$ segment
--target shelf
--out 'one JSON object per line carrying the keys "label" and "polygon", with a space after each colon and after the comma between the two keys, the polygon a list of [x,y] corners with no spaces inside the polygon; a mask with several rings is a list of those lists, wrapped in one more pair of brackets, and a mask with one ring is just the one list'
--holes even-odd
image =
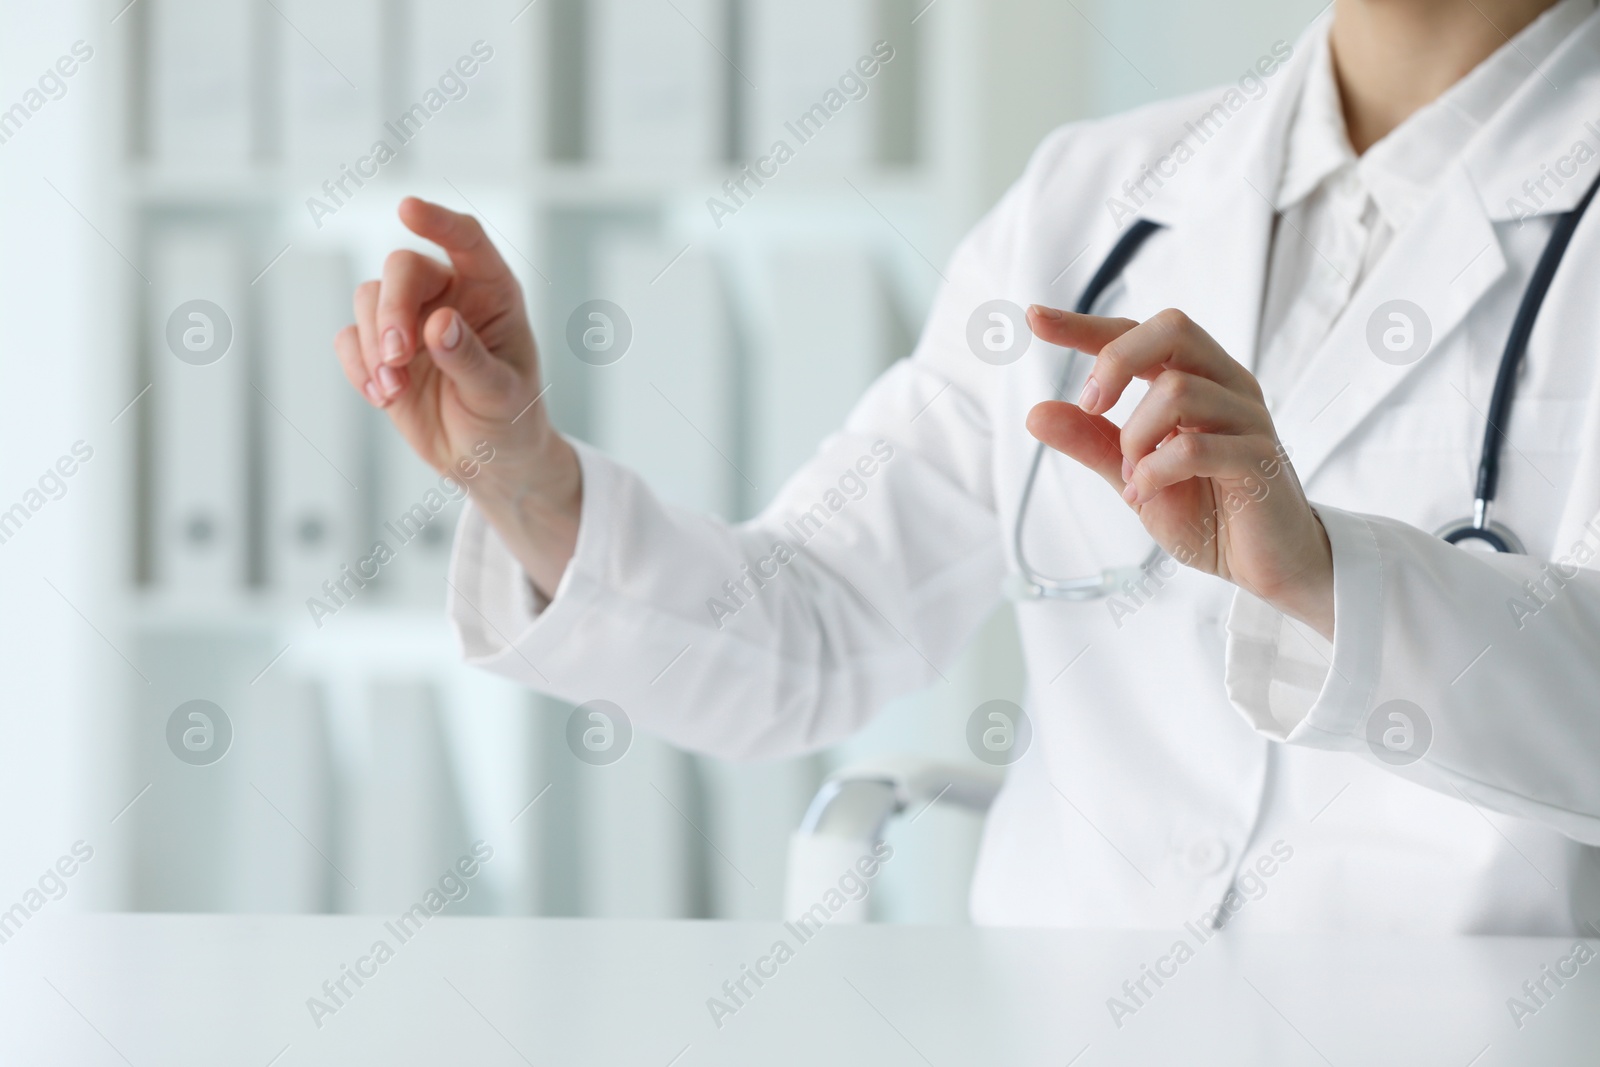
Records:
{"label": "shelf", "polygon": [[[368,184],[361,193],[380,191],[395,197],[417,189],[450,199],[452,183],[459,188],[514,190],[556,206],[638,202],[721,195],[724,182],[741,172],[733,166],[696,172],[639,171],[584,164],[550,164],[513,169],[499,168],[453,176],[421,171],[386,173]],[[150,206],[207,204],[298,204],[308,197],[320,195],[320,183],[328,177],[280,166],[233,171],[202,172],[158,165],[131,165],[124,173],[123,191],[130,201]],[[848,169],[816,168],[781,172],[760,191],[761,199],[857,197],[845,179],[862,189],[893,193],[932,193],[934,175],[924,167],[874,166]]]}

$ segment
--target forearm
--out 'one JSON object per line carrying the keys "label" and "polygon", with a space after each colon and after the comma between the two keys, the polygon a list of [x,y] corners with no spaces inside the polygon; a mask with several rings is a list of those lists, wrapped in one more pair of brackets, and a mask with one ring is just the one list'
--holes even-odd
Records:
{"label": "forearm", "polygon": [[[930,682],[991,609],[1003,566],[993,535],[993,513],[962,498],[948,479],[871,436],[841,434],[781,491],[773,509],[751,522],[734,525],[664,503],[634,474],[592,449],[578,446],[583,470],[583,514],[575,553],[556,597],[540,612],[527,594],[522,565],[475,505],[461,524],[451,579],[451,614],[469,662],[576,704],[602,695],[624,707],[638,728],[690,748],[739,759],[810,751],[850,734],[887,701]],[[894,518],[907,494],[943,493],[945,523],[908,525]],[[872,532],[896,527],[908,530],[896,550]],[[829,517],[818,505],[832,493],[849,501]]]}

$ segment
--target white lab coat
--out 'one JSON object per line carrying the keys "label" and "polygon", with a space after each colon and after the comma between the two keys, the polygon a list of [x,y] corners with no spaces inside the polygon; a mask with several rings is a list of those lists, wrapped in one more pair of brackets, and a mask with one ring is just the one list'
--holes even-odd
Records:
{"label": "white lab coat", "polygon": [[[1356,294],[1273,417],[1333,545],[1337,623],[1331,650],[1257,600],[1214,578],[1183,570],[1114,617],[1108,601],[1018,605],[1036,737],[989,814],[970,908],[979,923],[1172,928],[1230,900],[1234,925],[1264,929],[1567,934],[1600,914],[1600,576],[1584,568],[1521,622],[1508,605],[1549,561],[1600,548],[1600,327],[1600,206],[1577,231],[1533,334],[1511,417],[1497,514],[1521,534],[1530,556],[1490,558],[1444,544],[1429,532],[1469,512],[1488,395],[1513,312],[1552,224],[1600,170],[1592,158],[1536,209],[1522,186],[1584,141],[1600,144],[1600,16],[1588,19],[1476,137]],[[1243,363],[1253,358],[1284,133],[1319,25],[1253,101],[1218,90],[1055,131],[1013,188],[956,252],[915,354],[888,370],[760,518],[735,526],[666,506],[630,473],[583,445],[584,502],[577,551],[551,604],[537,616],[525,577],[480,515],[469,507],[457,536],[451,611],[469,661],[576,703],[603,697],[623,706],[638,726],[691,748],[731,757],[773,757],[821,747],[850,734],[893,697],[935,682],[1001,598],[1018,498],[1034,444],[1022,425],[1031,405],[1054,394],[1065,353],[1036,341],[1021,361],[996,367],[976,359],[965,338],[972,310],[991,299],[1069,307],[1120,231],[1108,205],[1220,100],[1220,128],[1184,162],[1162,163],[1163,187],[1137,213],[1164,223],[1101,303],[1102,312],[1142,319],[1168,306],[1184,309]],[[1139,562],[1150,543],[1127,506],[1092,473],[1050,456],[1028,517],[1030,560],[1045,573],[1072,576]],[[1435,735],[1426,759],[1404,768],[1377,761],[1364,738],[1369,711],[1397,697],[1425,709]],[[1365,337],[1375,307],[1397,297],[1419,304],[1432,322],[1433,348],[1409,367],[1375,359]],[[707,602],[760,560],[765,582],[732,616],[716,617]],[[797,543],[789,522],[810,510],[820,525],[791,562],[771,561],[775,543]],[[1276,842],[1293,855],[1268,877],[1236,879]],[[859,498],[833,490],[865,456]],[[1143,388],[1137,385],[1111,415],[1121,422]]]}

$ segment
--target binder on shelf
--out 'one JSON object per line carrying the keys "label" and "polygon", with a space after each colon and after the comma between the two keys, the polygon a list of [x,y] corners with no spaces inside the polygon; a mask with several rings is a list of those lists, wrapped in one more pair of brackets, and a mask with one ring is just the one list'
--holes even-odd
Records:
{"label": "binder on shelf", "polygon": [[676,0],[672,3],[640,3],[636,0],[597,0],[589,5],[588,54],[589,147],[593,160],[618,167],[711,167],[726,157],[727,126],[728,44],[727,4],[721,0]]}
{"label": "binder on shelf", "polygon": [[323,582],[343,582],[342,567],[355,564],[365,545],[361,543],[362,489],[361,402],[344,378],[332,346],[335,333],[349,321],[352,274],[348,258],[341,252],[295,250],[264,277],[266,358],[260,380],[259,413],[266,447],[267,489],[265,548],[268,579],[276,593],[292,604],[323,595]]}
{"label": "binder on shelf", "polygon": [[582,828],[580,902],[583,916],[619,919],[672,919],[697,917],[701,912],[701,873],[710,864],[739,863],[739,857],[723,858],[705,848],[690,821],[701,826],[707,821],[697,802],[701,792],[694,758],[652,737],[635,734],[625,759],[610,767],[582,767],[579,771]]}
{"label": "binder on shelf", "polygon": [[153,235],[150,322],[152,493],[151,521],[152,577],[159,588],[186,601],[215,602],[243,588],[248,578],[248,484],[249,308],[238,235],[224,226],[184,226],[162,229]]}
{"label": "binder on shelf", "polygon": [[378,432],[378,475],[380,486],[376,523],[366,546],[369,551],[377,541],[386,545],[393,557],[381,565],[374,587],[389,603],[438,612],[446,602],[448,565],[456,526],[462,510],[464,486],[441,483],[441,476],[416,456],[410,446],[392,426],[383,425]]}
{"label": "binder on shelf", "polygon": [[[707,817],[701,826],[716,850],[707,857],[707,880],[713,915],[721,919],[745,921],[769,920],[783,913],[790,840],[822,782],[825,770],[818,755],[741,764],[708,757],[696,757]],[[720,861],[717,852],[736,860],[738,869]]]}
{"label": "binder on shelf", "polygon": [[[308,833],[324,841],[310,815],[312,795],[279,792],[280,774],[315,768],[318,754],[305,748],[279,762],[270,735],[280,726],[293,730],[300,715],[281,706],[287,675],[271,672],[254,685],[250,682],[280,647],[268,627],[253,625],[226,611],[164,612],[163,617],[138,620],[118,636],[119,643],[149,681],[133,678],[122,698],[109,704],[118,720],[116,750],[125,762],[114,778],[152,785],[118,825],[126,836],[112,843],[127,864],[121,906],[141,911],[210,912],[294,907],[289,901],[246,901],[239,897],[239,854],[261,841],[252,839],[245,804],[258,805],[275,824],[273,844],[293,842],[296,861],[305,845],[249,784],[253,781]],[[214,703],[228,724],[209,714],[211,749],[201,749],[209,763],[198,765],[175,758],[166,732],[175,710],[196,698]],[[189,715],[211,709],[188,709],[182,718],[185,730],[202,725]],[[280,874],[291,877],[292,860],[278,863]]]}
{"label": "binder on shelf", "polygon": [[[442,719],[445,710],[437,684],[426,677],[389,677],[367,684],[363,761],[351,776],[342,841],[348,842],[339,865],[350,877],[336,884],[343,911],[397,916],[408,911],[461,857],[473,854],[473,837],[468,831],[455,762]],[[482,871],[468,882],[468,894],[451,908],[455,913],[480,914],[493,910]],[[411,937],[422,924],[416,917],[398,927],[402,936]]]}
{"label": "binder on shelf", "polygon": [[[928,13],[928,0],[879,0],[879,30],[874,39],[874,48],[879,38],[893,46],[895,57],[876,75],[874,92],[876,163],[893,167],[907,167],[917,164],[923,150],[922,110],[918,98],[924,47],[923,33],[932,25],[933,19],[918,26],[922,15]],[[1039,91],[1042,100],[1061,99],[1054,91]],[[1037,34],[1048,40],[1056,39],[1049,32],[1036,30]]]}
{"label": "binder on shelf", "polygon": [[[878,5],[860,0],[815,0],[801,5],[788,0],[749,0],[746,10],[747,71],[759,91],[747,91],[741,142],[744,156],[754,159],[767,154],[776,140],[785,142],[804,165],[850,166],[871,162],[883,70],[871,78],[861,77],[855,64],[871,52],[878,30]],[[840,83],[849,74],[855,79]]]}
{"label": "binder on shelf", "polygon": [[284,154],[289,164],[298,170],[314,170],[320,179],[338,180],[340,164],[354,168],[381,133],[386,4],[381,0],[345,0],[333,5],[312,0],[276,0],[284,16],[278,47],[284,130]]}
{"label": "binder on shelf", "polygon": [[[335,842],[338,785],[330,742],[326,693],[313,681],[269,674],[252,687],[250,695],[236,705],[238,749],[226,758],[233,760],[226,853],[226,892],[220,904],[224,910],[257,913],[325,913],[331,910],[343,881],[316,849],[331,850]],[[308,849],[301,833],[317,845]]]}
{"label": "binder on shelf", "polygon": [[414,0],[410,25],[410,72],[384,106],[388,132],[414,145],[417,161],[428,170],[460,183],[467,164],[519,165],[534,156],[534,146],[543,143],[542,51],[537,47],[547,22],[546,5],[520,0]]}
{"label": "binder on shelf", "polygon": [[622,308],[632,329],[631,343],[623,358],[610,365],[589,368],[592,430],[599,445],[634,470],[668,500],[688,508],[725,514],[753,487],[742,480],[735,414],[735,371],[729,309],[710,254],[696,248],[613,234],[599,238],[595,251],[594,293]]}
{"label": "binder on shelf", "polygon": [[888,364],[892,325],[886,283],[868,249],[842,243],[781,246],[767,253],[763,282],[770,319],[763,324],[752,361],[748,407],[751,414],[752,477],[764,488],[758,503],[765,504],[784,480],[813,455],[822,439],[837,431],[860,396]]}
{"label": "binder on shelf", "polygon": [[248,162],[255,147],[254,73],[257,68],[256,6],[247,0],[150,0],[148,48],[145,67],[150,85],[149,131],[154,158],[164,164],[224,168]]}

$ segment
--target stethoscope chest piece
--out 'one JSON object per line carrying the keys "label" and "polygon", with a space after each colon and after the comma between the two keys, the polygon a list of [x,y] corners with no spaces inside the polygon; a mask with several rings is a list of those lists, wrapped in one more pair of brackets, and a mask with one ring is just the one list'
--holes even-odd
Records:
{"label": "stethoscope chest piece", "polygon": [[1476,520],[1462,520],[1442,526],[1435,535],[1447,542],[1467,550],[1522,555],[1526,554],[1524,545],[1508,526],[1495,521],[1487,521],[1480,525]]}

